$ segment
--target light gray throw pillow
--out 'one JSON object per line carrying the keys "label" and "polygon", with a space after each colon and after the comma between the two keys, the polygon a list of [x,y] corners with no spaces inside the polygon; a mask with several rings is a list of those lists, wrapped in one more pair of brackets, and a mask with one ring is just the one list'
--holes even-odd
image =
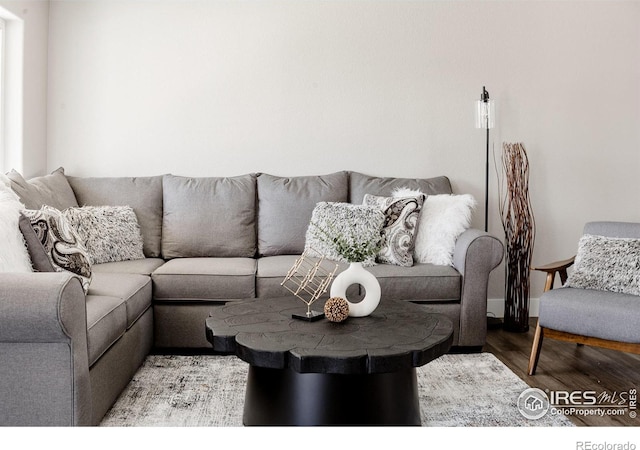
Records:
{"label": "light gray throw pillow", "polygon": [[603,236],[584,234],[580,240],[574,266],[565,284],[568,287],[601,290],[636,295],[640,295],[640,239],[607,237]]}

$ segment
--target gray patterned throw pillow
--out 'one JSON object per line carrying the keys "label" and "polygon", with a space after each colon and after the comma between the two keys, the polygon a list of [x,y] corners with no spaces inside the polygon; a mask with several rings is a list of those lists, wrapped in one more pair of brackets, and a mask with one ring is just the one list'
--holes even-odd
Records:
{"label": "gray patterned throw pillow", "polygon": [[83,206],[85,207],[69,208],[64,211],[64,215],[76,232],[85,246],[93,264],[131,260],[144,259],[143,246],[143,239],[137,217],[132,207],[128,206]]}
{"label": "gray patterned throw pillow", "polygon": [[50,264],[47,263],[45,258],[31,258],[34,264],[38,261],[42,261],[42,266],[33,268],[39,271],[55,271],[59,272],[66,271],[71,272],[81,280],[84,290],[87,294],[92,277],[91,264],[87,253],[78,236],[60,211],[52,207],[44,205],[40,210],[22,210],[21,214],[29,220],[33,233],[25,235],[25,239],[29,248],[30,253],[35,252],[45,253]]}
{"label": "gray patterned throw pillow", "polygon": [[414,239],[420,214],[424,201],[424,195],[405,197],[383,197],[366,194],[364,198],[364,205],[377,207],[384,213],[385,217],[382,233],[383,240],[381,249],[376,257],[377,262],[407,267],[414,265],[413,254]]}
{"label": "gray patterned throw pillow", "polygon": [[584,234],[580,240],[573,270],[564,286],[577,288],[601,290],[636,295],[640,295],[640,239],[606,237],[596,235]]}

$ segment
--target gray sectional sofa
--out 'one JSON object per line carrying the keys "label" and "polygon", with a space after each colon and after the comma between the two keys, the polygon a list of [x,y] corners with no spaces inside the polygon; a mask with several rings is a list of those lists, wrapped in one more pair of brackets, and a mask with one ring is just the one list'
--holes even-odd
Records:
{"label": "gray sectional sofa", "polygon": [[[365,194],[390,195],[393,188],[406,187],[430,194],[449,194],[453,192],[448,177],[424,179],[381,178],[347,171],[321,176],[279,177],[261,173],[225,178],[196,178],[173,176],[99,178],[66,176],[61,168],[49,175],[26,181],[16,174],[9,174],[14,190],[28,209],[36,209],[47,203],[59,209],[81,205],[130,205],[135,211],[143,235],[145,259],[97,264],[92,267],[93,277],[87,296],[77,278],[65,273],[0,273],[0,425],[97,425],[150,352],[211,351],[203,328],[206,317],[220,305],[249,298],[261,299],[289,294],[280,282],[304,248],[305,233],[313,209],[318,201],[361,203]],[[454,323],[454,346],[478,350],[485,344],[487,287],[490,272],[501,262],[504,250],[500,240],[484,232],[470,228],[457,239],[452,266],[417,264],[407,267],[380,264],[370,268],[380,282],[383,300],[393,298],[419,303],[431,311],[446,314]]]}

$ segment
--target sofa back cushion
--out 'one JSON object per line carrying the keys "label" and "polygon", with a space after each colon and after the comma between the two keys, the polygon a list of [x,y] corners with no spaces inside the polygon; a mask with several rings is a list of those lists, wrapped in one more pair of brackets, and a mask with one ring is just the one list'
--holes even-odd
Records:
{"label": "sofa back cushion", "polygon": [[620,238],[640,238],[640,223],[630,222],[602,221],[587,222],[584,227],[584,234],[588,234]]}
{"label": "sofa back cushion", "polygon": [[448,178],[444,176],[422,179],[408,178],[375,177],[352,171],[349,175],[349,187],[350,191],[349,202],[356,204],[362,204],[365,194],[390,197],[395,189],[406,188],[413,190],[418,190],[427,195],[446,194],[451,194],[452,190],[450,182]]}
{"label": "sofa back cushion", "polygon": [[18,196],[27,209],[31,209],[36,210],[45,205],[53,207],[59,210],[63,210],[69,207],[73,207],[78,206],[77,200],[64,172],[64,168],[59,168],[48,175],[25,180],[23,176],[15,170],[11,170],[7,175],[11,182],[11,187]]}
{"label": "sofa back cushion", "polygon": [[143,238],[143,252],[146,257],[154,258],[161,255],[162,216],[163,212],[163,193],[162,176],[146,177],[76,177],[68,176],[68,180],[80,206],[131,206],[136,214]]}
{"label": "sofa back cushion", "polygon": [[257,178],[258,200],[258,250],[261,256],[269,256],[293,254],[300,254],[304,251],[305,243],[305,236],[312,214],[313,210],[318,202],[346,202],[348,198],[348,172],[337,172],[329,175],[315,176],[281,177],[265,174],[260,174]]}
{"label": "sofa back cushion", "polygon": [[163,176],[163,203],[162,254],[165,259],[180,257],[254,257],[256,253],[256,177],[252,174],[234,177],[193,178],[170,175]]}

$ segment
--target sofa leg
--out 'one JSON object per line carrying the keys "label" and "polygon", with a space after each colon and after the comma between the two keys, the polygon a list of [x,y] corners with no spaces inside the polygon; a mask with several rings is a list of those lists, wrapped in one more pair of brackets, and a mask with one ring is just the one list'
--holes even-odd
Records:
{"label": "sofa leg", "polygon": [[530,376],[535,375],[535,373],[538,362],[543,339],[543,329],[538,322],[535,332],[531,353],[529,363],[528,369],[528,373]]}

